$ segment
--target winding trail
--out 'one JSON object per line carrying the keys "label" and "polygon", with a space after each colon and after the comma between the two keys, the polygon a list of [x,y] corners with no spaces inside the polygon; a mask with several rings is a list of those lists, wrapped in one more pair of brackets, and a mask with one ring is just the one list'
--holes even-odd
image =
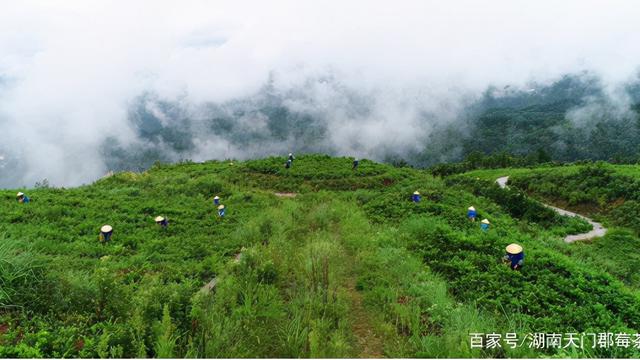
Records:
{"label": "winding trail", "polygon": [[287,192],[275,192],[274,195],[278,197],[290,198],[294,198],[298,195],[297,193]]}
{"label": "winding trail", "polygon": [[[572,243],[576,241],[588,240],[591,239],[604,236],[608,230],[603,227],[601,223],[596,222],[589,218],[579,214],[543,203],[543,205],[555,211],[560,215],[565,216],[578,217],[588,222],[592,226],[592,230],[586,233],[565,236],[564,241],[567,243]],[[504,176],[496,179],[496,183],[502,188],[508,188],[507,183],[510,176]]]}

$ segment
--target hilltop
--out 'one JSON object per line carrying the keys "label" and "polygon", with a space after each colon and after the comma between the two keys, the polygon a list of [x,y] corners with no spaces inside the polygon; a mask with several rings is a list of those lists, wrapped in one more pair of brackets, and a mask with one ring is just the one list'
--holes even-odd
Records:
{"label": "hilltop", "polygon": [[[283,156],[251,161],[211,161],[202,163],[158,164],[143,173],[121,172],[82,187],[19,189],[32,198],[29,204],[16,203],[16,190],[0,190],[0,284],[0,357],[447,357],[640,356],[635,348],[537,349],[525,346],[471,349],[469,333],[528,333],[611,332],[636,333],[640,328],[640,302],[635,281],[615,269],[607,252],[587,254],[583,249],[599,243],[567,245],[562,238],[590,227],[583,220],[561,217],[530,197],[542,193],[524,185],[515,172],[512,190],[499,189],[492,174],[471,173],[444,178],[433,177],[428,172],[362,160],[357,170],[351,170],[352,159],[302,154],[287,171]],[[524,246],[526,256],[523,271],[513,271],[501,262],[505,246],[515,242]],[[481,218],[491,219],[491,227],[486,233],[465,217],[469,205],[475,206]],[[106,223],[114,227],[113,237],[104,245],[98,241],[99,228]],[[225,218],[219,218],[212,198],[217,195],[226,207]],[[158,214],[169,218],[167,230],[153,222]],[[623,226],[606,237],[632,234]],[[411,203],[411,194],[417,190],[422,194],[422,202]],[[212,291],[205,288],[215,278]]]}

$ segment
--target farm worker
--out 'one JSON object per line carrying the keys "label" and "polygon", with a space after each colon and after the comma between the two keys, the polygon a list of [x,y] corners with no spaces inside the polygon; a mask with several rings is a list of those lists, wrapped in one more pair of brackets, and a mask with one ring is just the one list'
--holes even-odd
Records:
{"label": "farm worker", "polygon": [[225,216],[225,206],[223,205],[219,205],[218,208],[218,214],[221,218]]}
{"label": "farm worker", "polygon": [[518,270],[522,268],[524,259],[524,254],[522,246],[514,243],[507,246],[506,249],[506,253],[503,260],[510,263],[510,267],[514,270]]}
{"label": "farm worker", "polygon": [[477,214],[476,209],[472,206],[471,205],[468,209],[467,216],[470,220],[470,221],[474,222],[476,218]]}
{"label": "farm worker", "polygon": [[289,158],[285,164],[285,168],[288,169],[290,168],[292,164],[292,160],[290,159]]}
{"label": "farm worker", "polygon": [[487,220],[486,218],[481,221],[481,228],[483,231],[487,231],[489,228],[490,223],[488,219]]}
{"label": "farm worker", "polygon": [[417,203],[421,201],[421,196],[419,192],[417,191],[415,191],[412,196],[412,201],[416,203]]}
{"label": "farm worker", "polygon": [[18,192],[17,195],[17,201],[20,203],[29,203],[31,199],[22,192]]}
{"label": "farm worker", "polygon": [[112,236],[113,230],[112,226],[108,225],[105,225],[101,227],[100,232],[100,241],[103,242],[108,242]]}
{"label": "farm worker", "polygon": [[353,168],[351,169],[356,170],[358,168],[359,164],[359,159],[355,158],[357,159],[354,159],[353,164]]}
{"label": "farm worker", "polygon": [[220,198],[217,196],[215,196],[214,199],[214,203],[215,205],[219,205],[220,203]]}
{"label": "farm worker", "polygon": [[161,216],[157,216],[155,219],[156,224],[160,225],[161,227],[166,228],[168,225],[168,221],[165,217]]}
{"label": "farm worker", "polygon": [[288,158],[288,160],[292,162],[295,158],[292,153],[289,153]]}

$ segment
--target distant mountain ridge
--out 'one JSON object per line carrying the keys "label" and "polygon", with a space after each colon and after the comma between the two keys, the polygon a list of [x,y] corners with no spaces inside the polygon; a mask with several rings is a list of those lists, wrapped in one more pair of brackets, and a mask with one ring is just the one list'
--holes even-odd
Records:
{"label": "distant mountain ridge", "polygon": [[[374,158],[379,161],[425,167],[440,163],[457,162],[476,152],[490,154],[503,152],[524,156],[544,150],[554,161],[573,161],[586,159],[636,163],[640,156],[640,81],[633,81],[619,89],[609,90],[597,76],[586,72],[566,75],[551,84],[530,83],[523,87],[507,86],[501,87],[491,86],[480,96],[451,115],[446,105],[441,111],[416,109],[411,119],[395,124],[392,111],[382,121],[378,112],[385,108],[385,97],[360,91],[341,83],[336,75],[309,79],[296,86],[281,88],[271,79],[258,91],[252,95],[220,103],[192,104],[184,98],[167,100],[154,93],[144,93],[132,101],[128,113],[128,123],[135,135],[134,141],[113,137],[106,138],[100,147],[105,170],[145,170],[156,162],[176,162],[188,159],[195,160],[237,158],[246,159],[286,153],[320,153]],[[0,187],[27,185],[21,176],[31,170],[12,149],[3,149],[0,143],[0,169]],[[394,140],[393,131],[401,132],[402,136]],[[410,99],[407,106],[419,106]],[[413,94],[401,94],[409,98]]]}

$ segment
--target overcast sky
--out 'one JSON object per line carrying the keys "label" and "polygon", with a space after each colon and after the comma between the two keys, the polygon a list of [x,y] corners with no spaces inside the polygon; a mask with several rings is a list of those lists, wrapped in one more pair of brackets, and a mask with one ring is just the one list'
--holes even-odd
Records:
{"label": "overcast sky", "polygon": [[[147,90],[169,99],[181,97],[192,103],[220,102],[254,93],[274,73],[278,74],[278,87],[297,87],[305,78],[331,71],[346,85],[367,92],[388,89],[396,100],[400,96],[445,99],[451,94],[479,93],[489,85],[521,85],[531,80],[546,82],[568,72],[591,70],[613,86],[636,76],[640,59],[640,7],[636,1],[228,1],[9,1],[0,1],[0,125],[4,134],[0,150],[20,155],[22,160],[31,164],[26,180],[48,177],[57,183],[75,184],[94,178],[106,170],[97,153],[98,145],[107,134],[134,141],[125,119],[130,100]],[[374,135],[393,125],[385,121],[372,124]]]}

